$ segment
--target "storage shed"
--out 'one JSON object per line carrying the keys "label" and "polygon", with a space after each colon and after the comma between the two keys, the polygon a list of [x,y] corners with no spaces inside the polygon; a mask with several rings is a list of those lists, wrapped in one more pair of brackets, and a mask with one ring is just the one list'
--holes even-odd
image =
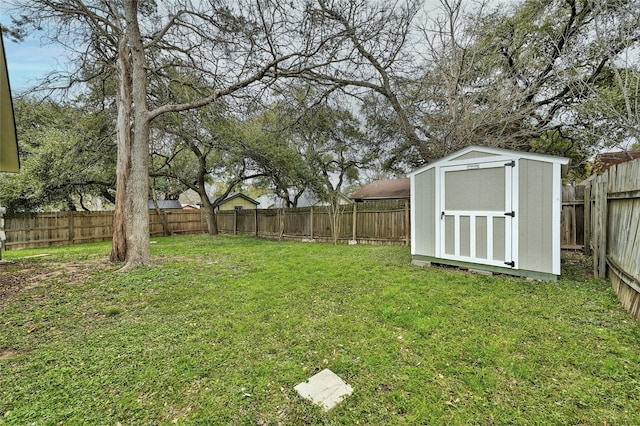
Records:
{"label": "storage shed", "polygon": [[486,147],[471,146],[436,161],[409,174],[411,189],[411,247],[413,262],[417,264],[439,263],[554,281],[560,273],[560,242],[561,184],[562,166],[567,165],[569,160],[565,158]]}

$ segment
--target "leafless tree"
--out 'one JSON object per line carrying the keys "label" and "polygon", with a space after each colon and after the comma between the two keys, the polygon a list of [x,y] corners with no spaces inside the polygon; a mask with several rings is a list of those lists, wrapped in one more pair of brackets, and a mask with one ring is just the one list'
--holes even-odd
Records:
{"label": "leafless tree", "polygon": [[[615,14],[608,12],[601,2],[596,2],[594,8],[594,32],[598,49],[609,58],[607,66],[603,71],[601,79],[594,84],[581,87],[582,91],[587,94],[587,101],[577,109],[580,121],[578,128],[583,138],[594,139],[595,146],[626,150],[633,146],[640,146],[640,56],[638,49],[640,18],[640,1],[619,4]],[[632,47],[619,50],[621,40],[623,45]]]}
{"label": "leafless tree", "polygon": [[[150,0],[32,0],[16,2],[16,23],[48,30],[50,39],[74,49],[78,72],[71,74],[72,80],[92,79],[91,69],[104,71],[98,76],[108,75],[116,81],[115,100],[117,106],[118,152],[116,208],[114,216],[114,230],[111,260],[125,260],[124,271],[149,263],[148,172],[150,122],[162,114],[198,108],[239,92],[259,82],[269,84],[281,70],[287,72],[310,68],[307,62],[328,41],[307,18],[305,2],[299,1],[284,4],[271,0],[207,1],[180,0],[156,3]],[[197,95],[185,102],[155,104],[151,82],[156,90],[171,85],[188,84],[167,71],[182,68],[200,78]]]}
{"label": "leafless tree", "polygon": [[[637,26],[625,37],[615,28],[608,28],[609,53],[597,48],[595,33],[595,15],[623,18],[620,8],[638,7],[637,0],[602,1],[578,0],[528,0],[499,8],[491,8],[481,2],[464,2],[460,0],[442,0],[437,14],[425,14],[420,9],[420,3],[414,1],[374,2],[318,0],[313,10],[317,24],[335,36],[324,67],[303,72],[308,79],[344,90],[362,98],[369,92],[369,99],[382,100],[394,114],[387,114],[408,143],[402,146],[405,151],[416,150],[422,162],[433,160],[469,144],[495,145],[524,150],[532,149],[532,141],[548,132],[558,132],[561,136],[572,126],[573,108],[589,96],[584,87],[592,87],[602,76],[603,69],[620,53],[637,44]],[[384,114],[386,108],[376,107]]]}

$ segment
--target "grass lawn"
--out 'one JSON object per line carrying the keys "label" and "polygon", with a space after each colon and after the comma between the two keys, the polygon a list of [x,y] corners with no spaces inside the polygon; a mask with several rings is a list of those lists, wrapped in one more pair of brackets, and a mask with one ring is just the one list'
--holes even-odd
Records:
{"label": "grass lawn", "polygon": [[[407,246],[357,246],[268,241],[243,237],[182,236],[156,239],[152,249],[155,265],[124,274],[105,261],[111,246],[107,243],[4,252],[5,264],[0,270],[0,341],[0,425],[105,424],[230,424],[234,425],[361,424],[567,424],[578,425],[640,424],[640,326],[620,306],[608,282],[586,279],[579,256],[563,258],[563,277],[556,283],[530,282],[522,279],[473,275],[453,269],[412,267]],[[292,387],[328,367],[354,388],[354,393],[329,413],[299,397]]]}

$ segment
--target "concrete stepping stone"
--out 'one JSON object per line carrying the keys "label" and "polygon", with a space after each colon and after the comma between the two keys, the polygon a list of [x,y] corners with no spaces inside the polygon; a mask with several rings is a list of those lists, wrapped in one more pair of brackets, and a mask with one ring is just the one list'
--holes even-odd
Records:
{"label": "concrete stepping stone", "polygon": [[310,378],[307,382],[303,382],[293,387],[300,395],[300,396],[313,402],[314,404],[319,405],[326,411],[331,409],[343,400],[345,396],[352,394],[353,390],[351,386],[347,384],[338,376],[329,369],[325,369]]}

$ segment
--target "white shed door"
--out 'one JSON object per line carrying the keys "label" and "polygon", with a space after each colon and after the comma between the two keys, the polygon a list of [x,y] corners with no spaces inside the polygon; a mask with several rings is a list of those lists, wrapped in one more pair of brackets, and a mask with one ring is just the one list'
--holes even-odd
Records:
{"label": "white shed door", "polygon": [[515,162],[494,161],[442,167],[440,173],[441,185],[440,245],[439,250],[441,258],[505,267],[517,268],[517,242],[513,240],[517,233],[517,219],[514,204],[513,190],[517,187],[516,183]]}

